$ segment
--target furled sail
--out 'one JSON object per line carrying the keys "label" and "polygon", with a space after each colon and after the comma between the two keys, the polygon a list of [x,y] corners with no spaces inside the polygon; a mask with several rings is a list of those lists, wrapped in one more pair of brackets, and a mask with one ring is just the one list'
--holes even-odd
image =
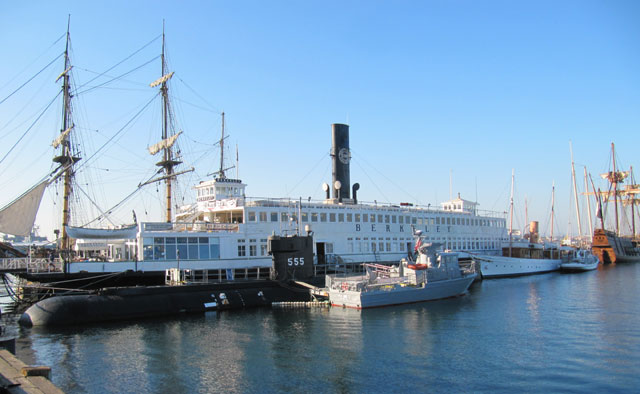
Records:
{"label": "furled sail", "polygon": [[615,172],[611,171],[606,173],[600,174],[601,178],[607,180],[612,183],[623,183],[625,178],[629,177],[629,171],[619,171]]}
{"label": "furled sail", "polygon": [[137,224],[117,229],[106,229],[86,228],[66,226],[66,230],[69,237],[76,239],[132,239],[136,238],[137,232]]}
{"label": "furled sail", "polygon": [[180,134],[183,132],[181,131],[176,134],[153,145],[148,148],[149,151],[151,155],[154,155],[163,149],[172,147],[175,142]]}
{"label": "furled sail", "polygon": [[170,73],[165,75],[161,77],[155,81],[150,84],[150,87],[154,87],[159,85],[169,80],[173,76],[174,72],[172,72]]}
{"label": "furled sail", "polygon": [[73,124],[72,126],[63,131],[52,143],[53,148],[57,148],[62,142],[66,140],[67,137],[71,131],[73,127]]}
{"label": "furled sail", "polygon": [[73,67],[74,66],[70,66],[62,72],[57,78],[55,82],[57,82],[70,71]]}
{"label": "furled sail", "polygon": [[45,180],[32,188],[19,197],[0,211],[0,232],[7,234],[22,236],[28,236],[31,232],[36,216],[37,212],[45,190],[49,182]]}

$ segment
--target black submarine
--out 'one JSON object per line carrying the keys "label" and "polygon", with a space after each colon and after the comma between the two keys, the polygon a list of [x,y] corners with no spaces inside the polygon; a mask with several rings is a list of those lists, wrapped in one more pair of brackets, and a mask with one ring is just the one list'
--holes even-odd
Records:
{"label": "black submarine", "polygon": [[188,313],[198,313],[255,307],[269,306],[275,302],[308,301],[312,298],[308,287],[299,284],[314,281],[313,252],[313,236],[309,234],[284,237],[271,235],[268,239],[268,251],[273,261],[270,280],[252,280],[217,283],[188,283],[176,285],[117,287],[94,290],[81,294],[56,295],[42,300],[29,307],[19,319],[19,324],[26,327],[39,326],[65,326],[176,315]]}

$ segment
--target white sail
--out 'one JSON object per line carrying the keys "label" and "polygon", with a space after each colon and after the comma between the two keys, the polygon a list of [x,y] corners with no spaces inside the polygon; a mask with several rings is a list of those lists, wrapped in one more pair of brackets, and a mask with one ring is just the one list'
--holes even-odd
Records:
{"label": "white sail", "polygon": [[62,132],[52,143],[53,148],[57,148],[62,142],[66,140],[67,137],[71,131],[73,127],[73,124],[72,126]]}
{"label": "white sail", "polygon": [[131,239],[136,238],[137,232],[137,225],[133,225],[117,229],[106,229],[86,228],[66,226],[66,230],[69,237],[76,239]]}
{"label": "white sail", "polygon": [[180,134],[183,132],[181,131],[176,134],[153,145],[149,147],[148,148],[148,149],[151,155],[154,155],[163,149],[172,147],[175,142]]}
{"label": "white sail", "polygon": [[42,197],[45,189],[48,184],[48,179],[32,188],[14,201],[0,210],[0,232],[7,234],[22,236],[28,236],[31,232]]}
{"label": "white sail", "polygon": [[150,84],[150,87],[154,87],[159,85],[165,82],[170,79],[173,76],[174,72],[169,73],[161,77],[155,81]]}

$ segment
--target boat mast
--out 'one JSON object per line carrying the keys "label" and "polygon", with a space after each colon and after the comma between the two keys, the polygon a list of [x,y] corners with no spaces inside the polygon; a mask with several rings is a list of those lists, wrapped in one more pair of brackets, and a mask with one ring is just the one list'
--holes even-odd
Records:
{"label": "boat mast", "polygon": [[552,192],[551,211],[551,235],[550,233],[551,238],[551,242],[553,242],[554,226],[554,218],[555,214],[554,210],[555,198],[555,181],[553,181],[552,186]]}
{"label": "boat mast", "polygon": [[[167,177],[165,180],[166,190],[166,216],[165,218],[166,222],[170,222],[172,217],[172,203],[171,199],[172,189],[172,183],[171,176],[173,172],[173,166],[170,162],[172,158],[172,150],[168,148],[165,148],[163,154],[164,162],[167,164],[164,166]],[[163,100],[163,112],[162,135],[162,139],[166,140],[168,137],[168,90],[166,82],[165,80],[162,84],[161,89]],[[163,23],[163,35],[161,61],[161,75],[165,75],[166,71],[165,58],[165,37],[164,20]]]}
{"label": "boat mast", "polygon": [[512,239],[513,221],[514,199],[514,183],[515,171],[513,168],[512,170],[511,188],[510,203],[510,213],[509,234],[509,257],[513,256],[512,255]]}
{"label": "boat mast", "polygon": [[71,128],[73,127],[71,117],[71,103],[70,70],[71,68],[69,56],[70,32],[70,17],[69,15],[67,31],[66,44],[64,55],[65,61],[63,73],[58,77],[63,79],[62,89],[63,97],[63,106],[61,135],[66,135],[62,138],[61,145],[61,154],[53,159],[53,161],[59,163],[64,170],[63,177],[63,205],[61,223],[61,233],[60,250],[64,252],[68,258],[68,253],[70,246],[67,228],[70,222],[71,213],[70,210],[70,198],[72,191],[72,183],[74,172],[72,168],[73,164],[81,158],[74,157],[71,148],[69,133]]}
{"label": "boat mast", "polygon": [[[526,229],[529,223],[528,216],[528,207],[526,193],[525,196],[525,200],[524,198],[525,208],[525,219],[524,224],[525,222],[523,234],[526,232]],[[529,236],[531,236],[530,230],[529,232]]]}
{"label": "boat mast", "polygon": [[619,230],[618,207],[617,197],[618,175],[616,171],[616,164],[615,157],[614,142],[611,143],[612,153],[613,171],[613,175],[612,179],[614,192],[614,199],[615,219],[616,231],[616,235],[620,236]]}
{"label": "boat mast", "polygon": [[590,180],[592,187],[593,192],[596,199],[597,205],[596,217],[600,219],[601,224],[601,228],[604,232],[605,227],[604,226],[604,214],[602,210],[601,198],[602,196],[601,190],[598,188],[597,192],[592,177],[591,179],[591,175],[589,175]]}
{"label": "boat mast", "polygon": [[221,113],[222,121],[220,145],[221,154],[220,152],[220,165],[219,176],[222,180],[223,179],[225,178],[224,159],[224,143],[225,135],[224,137],[225,129],[225,113],[223,112]]}
{"label": "boat mast", "polygon": [[588,186],[587,173],[586,166],[584,166],[584,174],[585,192],[585,196],[587,203],[588,214],[589,228],[589,236],[591,243],[593,240],[593,229],[592,218],[590,200],[588,193]]}
{"label": "boat mast", "polygon": [[[172,218],[172,180],[177,174],[174,173],[174,167],[182,162],[174,159],[173,154],[173,143],[165,143],[162,148],[163,150],[163,160],[155,164],[164,170],[164,176],[155,181],[164,179],[166,188],[166,207],[165,222],[171,222]],[[162,44],[161,63],[161,67],[162,77],[157,81],[151,84],[152,88],[158,84],[161,85],[160,89],[162,97],[162,109],[163,113],[162,128],[162,141],[168,141],[170,130],[170,119],[171,111],[169,103],[168,87],[167,83],[174,73],[166,74],[165,49],[165,27],[163,22]]]}
{"label": "boat mast", "polygon": [[581,221],[579,209],[578,196],[576,180],[575,169],[573,157],[572,147],[571,140],[570,142],[571,168],[572,172],[572,176],[574,196],[575,204],[579,235],[579,239],[582,240],[582,236]]}
{"label": "boat mast", "polygon": [[632,232],[632,239],[635,239],[636,234],[635,227],[635,213],[634,206],[636,202],[635,194],[637,185],[635,184],[635,180],[633,176],[633,169],[631,165],[630,168],[630,172],[629,172],[631,179],[630,185],[631,185],[627,190],[627,192],[631,194],[631,197],[629,201],[631,205]]}
{"label": "boat mast", "polygon": [[163,154],[162,160],[155,165],[161,168],[157,172],[164,175],[137,185],[139,187],[164,180],[166,188],[166,202],[165,221],[169,224],[172,220],[172,180],[178,176],[185,173],[194,171],[194,167],[175,173],[173,168],[183,162],[176,159],[173,153],[173,146],[181,132],[175,133],[175,125],[169,99],[168,88],[167,82],[172,78],[174,71],[167,74],[165,58],[165,28],[163,19],[161,63],[161,68],[162,76],[148,85],[153,88],[160,86],[160,91],[162,98],[162,140],[158,143],[148,148],[151,155],[155,155],[162,150]]}

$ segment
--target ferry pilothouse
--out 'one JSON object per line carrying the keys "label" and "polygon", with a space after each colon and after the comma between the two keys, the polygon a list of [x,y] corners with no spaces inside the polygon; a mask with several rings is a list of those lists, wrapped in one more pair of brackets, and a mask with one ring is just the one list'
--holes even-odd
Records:
{"label": "ferry pilothouse", "polygon": [[161,271],[178,266],[183,269],[211,270],[228,279],[251,272],[259,277],[267,274],[272,261],[267,252],[267,239],[269,235],[313,232],[315,263],[332,262],[356,263],[361,262],[396,263],[413,251],[413,231],[422,230],[425,242],[442,243],[447,250],[477,252],[489,254],[499,251],[503,242],[507,241],[506,221],[502,213],[478,214],[477,203],[458,198],[442,203],[440,209],[403,203],[397,205],[360,202],[357,198],[358,183],[350,185],[350,173],[349,130],[347,125],[335,123],[332,127],[332,151],[333,180],[331,186],[323,184],[327,197],[321,201],[267,198],[251,198],[246,196],[246,185],[241,180],[225,177],[223,170],[213,179],[200,182],[195,188],[197,199],[195,203],[180,208],[173,223],[139,223],[134,237],[102,242],[101,251],[96,250],[96,239],[77,239],[76,250],[87,257],[92,253],[106,254],[105,262],[85,261],[69,263],[68,272],[114,272],[130,269],[138,271]]}

